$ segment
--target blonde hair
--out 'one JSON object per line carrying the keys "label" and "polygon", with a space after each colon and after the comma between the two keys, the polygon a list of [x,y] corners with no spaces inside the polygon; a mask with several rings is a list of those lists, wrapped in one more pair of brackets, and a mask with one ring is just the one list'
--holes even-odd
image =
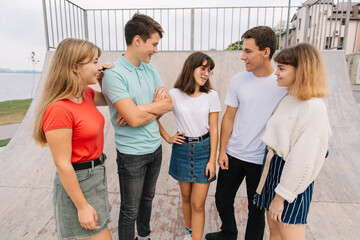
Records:
{"label": "blonde hair", "polygon": [[101,49],[89,41],[70,38],[68,38],[60,42],[53,56],[45,81],[40,101],[37,107],[36,116],[33,133],[33,137],[38,144],[45,146],[47,142],[45,136],[45,134],[42,128],[44,114],[48,106],[52,103],[58,100],[65,99],[80,92],[81,85],[79,76],[74,73],[73,68],[76,64],[87,64],[95,57],[96,52],[100,58],[101,53]]}
{"label": "blonde hair", "polygon": [[322,59],[319,52],[313,45],[306,43],[302,43],[293,47],[285,49],[281,51],[275,56],[274,61],[278,63],[283,64],[290,65],[295,67],[295,79],[293,84],[290,88],[291,94],[295,97],[301,100],[307,100],[313,97],[321,98],[325,97],[329,95],[329,91],[326,84],[326,74]]}

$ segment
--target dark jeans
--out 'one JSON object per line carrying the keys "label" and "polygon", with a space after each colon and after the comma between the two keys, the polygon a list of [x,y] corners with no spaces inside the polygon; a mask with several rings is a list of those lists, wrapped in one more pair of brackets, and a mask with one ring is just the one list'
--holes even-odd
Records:
{"label": "dark jeans", "polygon": [[264,209],[260,209],[253,204],[254,195],[261,175],[262,165],[254,164],[240,160],[228,155],[229,161],[229,170],[223,170],[219,169],[218,179],[215,196],[216,206],[222,221],[221,230],[226,234],[237,236],[238,232],[234,212],[234,202],[235,196],[244,178],[245,178],[246,184],[248,203],[248,218],[245,236],[245,240],[262,240],[263,238],[265,223]]}
{"label": "dark jeans", "polygon": [[117,151],[117,159],[120,188],[121,200],[118,228],[119,240],[134,240],[135,220],[137,225],[137,231],[139,236],[144,237],[150,235],[150,222],[152,205],[152,201],[155,196],[156,183],[159,175],[162,158],[162,150],[161,145],[155,152],[143,155],[134,155],[124,154]]}

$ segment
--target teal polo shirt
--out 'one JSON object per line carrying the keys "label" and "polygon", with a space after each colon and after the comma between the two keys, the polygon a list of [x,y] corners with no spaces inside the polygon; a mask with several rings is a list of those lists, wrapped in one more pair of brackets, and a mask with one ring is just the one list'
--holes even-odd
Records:
{"label": "teal polo shirt", "polygon": [[102,91],[109,106],[111,122],[115,131],[115,142],[117,150],[121,153],[136,155],[142,155],[152,153],[161,145],[161,139],[158,124],[156,120],[146,125],[134,128],[129,125],[123,126],[124,127],[114,125],[118,112],[113,104],[120,100],[128,97],[137,105],[152,103],[155,89],[162,87],[163,85],[159,75],[153,66],[142,62],[139,67],[135,66],[126,59],[122,54],[118,60],[114,63],[114,67],[105,71],[102,83]]}

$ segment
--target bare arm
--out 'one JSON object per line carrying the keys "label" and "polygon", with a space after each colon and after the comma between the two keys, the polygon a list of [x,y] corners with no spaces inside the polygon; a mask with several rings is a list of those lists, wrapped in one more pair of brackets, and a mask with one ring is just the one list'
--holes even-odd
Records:
{"label": "bare arm", "polygon": [[46,138],[52,154],[54,161],[61,183],[76,207],[78,211],[78,219],[82,227],[86,229],[98,229],[101,227],[96,224],[98,219],[97,214],[95,210],[86,200],[81,189],[76,175],[71,163],[72,143],[71,144],[72,133],[72,129],[54,129],[56,130],[51,130],[45,133]]}
{"label": "bare arm", "polygon": [[[142,112],[147,113],[154,115],[160,119],[160,117],[164,114],[162,113],[165,109],[167,113],[169,109],[165,108],[169,106],[162,104],[170,100],[171,102],[171,107],[170,111],[172,108],[172,101],[170,96],[167,92],[165,88],[157,88],[155,92],[153,98],[153,103],[149,104],[139,105],[135,107],[140,111],[144,111]],[[126,120],[120,112],[118,109],[119,114],[118,112],[117,120],[115,121],[115,125],[119,124],[119,126],[124,126],[128,124]],[[160,111],[157,112],[160,114],[151,113],[152,106],[156,106],[160,107]],[[159,103],[158,105],[154,105],[155,103]],[[159,120],[158,123],[160,123]],[[153,118],[148,118],[151,119]]]}
{"label": "bare arm", "polygon": [[227,106],[227,108],[222,120],[221,128],[220,141],[219,154],[218,163],[221,169],[223,170],[227,170],[228,168],[228,158],[226,154],[226,147],[230,138],[233,128],[233,126],[237,110],[237,108],[235,107]]}
{"label": "bare arm", "polygon": [[[208,163],[206,167],[206,176],[210,177],[208,179],[209,182],[215,175],[216,169],[216,157],[218,142],[218,119],[219,113],[217,112],[213,112],[209,114],[209,124],[210,144],[210,157]],[[209,171],[210,175],[208,176],[208,173]]]}
{"label": "bare arm", "polygon": [[182,136],[186,134],[184,133],[177,133],[173,136],[170,136],[167,132],[162,125],[160,121],[160,117],[158,117],[157,120],[159,127],[160,134],[167,143],[171,144],[175,143],[176,144],[183,144],[185,138]]}
{"label": "bare arm", "polygon": [[154,114],[149,113],[145,111],[140,110],[135,104],[129,97],[122,99],[114,103],[114,105],[118,112],[121,117],[127,124],[135,128],[141,126],[145,125],[153,121],[157,116]]}
{"label": "bare arm", "polygon": [[172,100],[169,94],[165,88],[166,87],[157,88],[154,94],[154,100],[153,102],[148,104],[138,105],[138,108],[143,111],[157,115],[162,115],[172,110],[173,105]]}
{"label": "bare arm", "polygon": [[105,98],[102,93],[94,90],[94,102],[96,106],[107,106],[107,102],[106,102]]}
{"label": "bare arm", "polygon": [[[107,103],[102,93],[94,90],[94,102],[96,106],[107,106]],[[102,70],[101,70],[98,75],[97,78],[98,83],[100,87],[101,90],[102,88],[102,79],[104,75],[104,71]],[[102,65],[103,69],[109,69],[113,67],[113,64],[111,63],[103,63]]]}
{"label": "bare arm", "polygon": [[159,126],[159,130],[160,134],[165,141],[169,143],[170,136],[167,132],[162,125],[160,121],[160,118],[157,118],[157,121]]}

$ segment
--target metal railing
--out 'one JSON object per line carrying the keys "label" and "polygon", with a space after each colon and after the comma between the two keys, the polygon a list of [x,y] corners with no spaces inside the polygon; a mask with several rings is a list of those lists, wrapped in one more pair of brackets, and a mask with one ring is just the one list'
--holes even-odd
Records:
{"label": "metal railing", "polygon": [[[84,9],[67,0],[43,0],[43,5],[47,50],[54,49],[64,39],[69,37],[86,39],[94,43],[106,51],[124,51],[126,47],[124,35],[124,27],[127,21],[137,12],[143,13],[151,17],[161,24],[165,32],[164,36],[159,45],[159,50],[164,51],[214,50],[223,50],[239,41],[243,33],[250,28],[260,25],[266,25],[281,31],[285,30],[286,24],[288,17],[288,6],[230,7],[208,8],[170,8],[136,9]],[[291,17],[296,11],[296,6],[291,6],[289,12]],[[240,50],[240,43],[234,47]]]}
{"label": "metal railing", "polygon": [[68,37],[88,39],[88,30],[87,23],[86,10],[69,1],[65,0],[43,0],[43,9],[45,29],[47,50],[55,48],[62,40]]}

